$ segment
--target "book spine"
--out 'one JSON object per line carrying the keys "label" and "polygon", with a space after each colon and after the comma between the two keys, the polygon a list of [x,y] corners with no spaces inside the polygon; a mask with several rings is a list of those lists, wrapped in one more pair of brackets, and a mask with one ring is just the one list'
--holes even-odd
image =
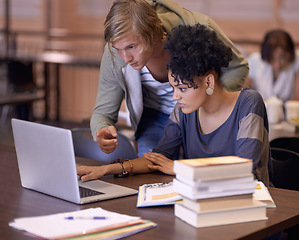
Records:
{"label": "book spine", "polygon": [[266,204],[258,204],[258,205],[246,208],[235,209],[226,211],[214,211],[203,213],[197,213],[187,208],[180,204],[176,204],[174,210],[175,216],[186,222],[191,225],[197,228],[214,226],[231,224],[235,223],[248,222],[252,221],[265,220],[267,219],[266,212]]}
{"label": "book spine", "polygon": [[237,199],[233,199],[233,200],[229,197],[227,197],[227,201],[225,198],[221,198],[221,200],[217,201],[213,201],[213,199],[195,201],[187,199],[188,198],[183,198],[182,205],[191,210],[197,213],[199,213],[207,211],[215,210],[219,211],[229,209],[233,209],[250,206],[252,205],[254,200],[253,199],[251,194],[251,198]]}
{"label": "book spine", "polygon": [[183,183],[176,179],[174,179],[173,182],[174,191],[183,196],[193,200],[200,199],[212,198],[230,196],[234,195],[251,194],[254,192],[254,187],[255,189],[256,184],[252,184],[252,187],[241,189],[230,190],[219,192],[198,192],[193,189],[186,184]]}
{"label": "book spine", "polygon": [[182,177],[192,181],[213,181],[234,178],[241,177],[245,177],[251,174],[252,172],[252,162],[238,163],[239,164],[221,165],[209,166],[199,167],[195,167],[189,166],[178,161],[174,161],[174,172]]}

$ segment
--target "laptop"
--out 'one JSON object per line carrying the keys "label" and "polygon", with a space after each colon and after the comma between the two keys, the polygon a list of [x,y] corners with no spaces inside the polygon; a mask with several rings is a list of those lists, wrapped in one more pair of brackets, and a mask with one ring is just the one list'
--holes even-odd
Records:
{"label": "laptop", "polygon": [[76,171],[76,164],[72,136],[71,130],[41,124],[17,119],[12,119],[12,127],[18,163],[21,182],[23,187],[78,204],[82,204],[137,194],[137,190],[97,180],[86,182],[82,182],[79,178]]}

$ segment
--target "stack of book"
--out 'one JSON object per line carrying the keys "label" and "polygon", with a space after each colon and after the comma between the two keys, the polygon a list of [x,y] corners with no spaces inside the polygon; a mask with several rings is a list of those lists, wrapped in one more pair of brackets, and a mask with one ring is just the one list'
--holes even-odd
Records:
{"label": "stack of book", "polygon": [[248,159],[232,156],[221,157],[181,160],[174,161],[174,170],[176,177],[173,181],[174,190],[182,196],[183,202],[175,204],[174,212],[177,217],[197,228],[245,222],[261,220],[267,219],[266,212],[267,204],[254,199],[253,196],[257,182],[254,178],[252,172],[252,161]]}

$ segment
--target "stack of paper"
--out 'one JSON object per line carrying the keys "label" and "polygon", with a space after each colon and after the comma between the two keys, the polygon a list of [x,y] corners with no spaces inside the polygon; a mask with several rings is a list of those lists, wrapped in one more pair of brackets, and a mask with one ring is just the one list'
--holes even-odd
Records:
{"label": "stack of paper", "polygon": [[21,218],[15,219],[14,222],[9,223],[9,225],[18,229],[23,230],[38,237],[46,239],[70,239],[74,237],[77,239],[81,237],[85,239],[100,239],[110,237],[109,239],[116,239],[131,235],[136,233],[156,226],[153,222],[141,219],[140,218],[116,213],[104,210],[100,208],[91,208],[89,209],[72,212],[49,215],[45,216]]}
{"label": "stack of paper", "polygon": [[176,177],[173,182],[174,190],[178,193],[183,196],[183,202],[175,205],[175,215],[184,221],[197,228],[204,227],[221,225],[244,222],[254,221],[267,219],[266,212],[267,204],[253,198],[253,194],[257,185],[257,181],[253,179],[252,168],[252,161],[248,159],[232,156],[207,158],[198,159],[178,160],[174,162],[174,170]]}
{"label": "stack of paper", "polygon": [[266,203],[268,208],[276,208],[276,205],[272,197],[269,192],[267,187],[265,186],[263,182],[259,181],[258,181],[257,185],[253,194],[253,199],[259,200],[260,201]]}

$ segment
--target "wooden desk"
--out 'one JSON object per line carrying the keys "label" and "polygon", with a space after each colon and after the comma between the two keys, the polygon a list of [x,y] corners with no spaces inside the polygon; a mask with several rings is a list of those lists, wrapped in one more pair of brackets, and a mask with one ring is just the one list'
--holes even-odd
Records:
{"label": "wooden desk", "polygon": [[[158,224],[155,228],[146,231],[129,237],[126,239],[166,239],[179,240],[186,239],[190,240],[195,239],[220,239],[224,240],[229,239],[260,239],[290,227],[299,223],[299,192],[279,189],[269,188],[277,207],[276,209],[267,209],[268,220],[198,229],[192,227],[174,216],[173,210],[173,206],[166,206],[146,208],[136,208],[137,195],[94,203],[81,206],[52,197],[22,188],[20,182],[15,151],[11,149],[0,147],[0,178],[1,182],[0,211],[0,229],[1,239],[19,240],[34,239],[24,234],[23,232],[7,226],[14,218],[44,215],[72,211],[94,207],[101,207],[104,209],[129,215],[140,216],[145,219],[149,219]],[[163,174],[155,173],[132,176],[127,178],[120,178],[106,177],[104,180],[137,189],[139,185],[146,183],[161,182],[171,181],[172,177]],[[90,164],[90,161],[80,159],[80,163]]]}

